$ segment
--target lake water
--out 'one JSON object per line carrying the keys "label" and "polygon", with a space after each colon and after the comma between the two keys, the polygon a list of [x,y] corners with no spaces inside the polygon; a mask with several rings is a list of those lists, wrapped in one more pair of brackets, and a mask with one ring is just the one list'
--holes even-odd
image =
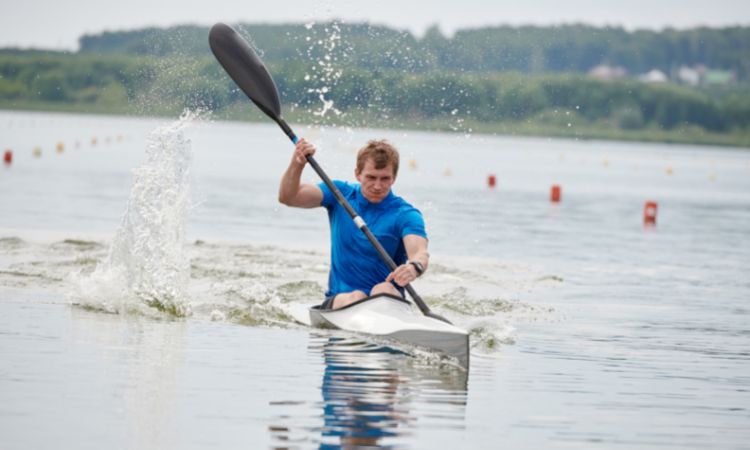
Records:
{"label": "lake water", "polygon": [[[750,448],[750,152],[744,149],[540,139],[381,130],[297,127],[297,132],[319,144],[317,159],[332,178],[352,179],[355,152],[367,139],[387,137],[402,150],[402,167],[394,189],[424,212],[430,238],[431,268],[414,286],[432,308],[471,332],[472,358],[468,372],[436,355],[301,326],[292,319],[323,297],[328,267],[328,226],[324,210],[292,210],[276,203],[277,182],[291,155],[292,147],[275,125],[185,121],[0,111],[0,150],[13,149],[13,163],[0,168],[0,435],[2,449],[111,448],[401,448]],[[648,199],[659,202],[656,226],[643,225],[643,206]],[[548,201],[551,184],[563,187],[559,205]],[[497,187],[486,187],[489,174],[496,175]],[[304,179],[316,181],[310,169]]]}

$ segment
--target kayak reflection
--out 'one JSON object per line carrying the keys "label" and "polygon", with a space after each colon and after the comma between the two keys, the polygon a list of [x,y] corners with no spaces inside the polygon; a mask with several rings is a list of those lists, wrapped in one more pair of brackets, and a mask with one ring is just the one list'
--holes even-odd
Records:
{"label": "kayak reflection", "polygon": [[[407,404],[399,403],[397,396],[400,380],[398,372],[387,364],[388,359],[401,352],[385,347],[370,346],[360,343],[352,343],[340,338],[331,338],[324,348],[325,368],[322,385],[324,427],[322,433],[321,449],[363,446],[377,446],[379,441],[385,437],[398,436],[399,428],[406,429],[411,418]],[[331,437],[337,438],[333,442],[327,443]]]}
{"label": "kayak reflection", "polygon": [[460,369],[429,365],[391,347],[366,343],[356,339],[341,337],[326,337],[321,350],[326,364],[321,387],[324,425],[321,431],[320,449],[377,448],[391,448],[397,437],[411,434],[417,425],[417,418],[421,419],[419,410],[424,404],[445,403],[451,404],[450,420],[456,420],[455,407],[459,408],[461,424],[465,409],[468,372]]}

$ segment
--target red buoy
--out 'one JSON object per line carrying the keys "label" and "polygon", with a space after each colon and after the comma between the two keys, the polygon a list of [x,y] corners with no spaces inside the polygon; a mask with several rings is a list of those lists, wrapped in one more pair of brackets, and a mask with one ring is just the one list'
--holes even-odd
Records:
{"label": "red buoy", "polygon": [[658,207],[657,202],[653,201],[647,201],[644,206],[643,219],[645,224],[655,224],[656,220]]}
{"label": "red buoy", "polygon": [[496,185],[496,179],[495,175],[491,174],[492,175],[489,175],[487,179],[487,183],[490,188],[494,188]]}
{"label": "red buoy", "polygon": [[559,185],[554,185],[551,187],[550,196],[550,201],[556,203],[561,201],[561,189]]}
{"label": "red buoy", "polygon": [[6,165],[10,165],[12,162],[13,155],[11,150],[5,150],[4,155],[4,159],[3,157],[4,162]]}

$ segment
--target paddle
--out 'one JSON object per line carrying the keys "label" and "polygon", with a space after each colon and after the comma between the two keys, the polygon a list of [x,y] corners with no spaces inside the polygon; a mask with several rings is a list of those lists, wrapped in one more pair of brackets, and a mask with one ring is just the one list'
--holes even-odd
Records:
{"label": "paddle", "polygon": [[[222,23],[216,23],[211,29],[209,35],[209,43],[212,51],[219,62],[234,81],[250,99],[257,106],[267,115],[277,123],[293,143],[297,144],[298,138],[286,122],[282,119],[278,92],[270,74],[246,41],[235,31],[230,27]],[[358,227],[365,235],[377,251],[380,257],[392,271],[398,267],[369,229],[364,221],[351,206],[312,156],[308,155],[307,160],[338,201],[344,208]],[[447,319],[437,314],[433,313],[415,291],[411,285],[406,285],[406,289],[424,315],[450,323]]]}

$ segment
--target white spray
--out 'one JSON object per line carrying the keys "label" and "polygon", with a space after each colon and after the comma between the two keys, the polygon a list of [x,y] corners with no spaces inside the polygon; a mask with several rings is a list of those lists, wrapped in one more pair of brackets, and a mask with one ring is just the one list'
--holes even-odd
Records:
{"label": "white spray", "polygon": [[[343,74],[342,70],[336,67],[338,62],[335,52],[341,41],[341,30],[337,23],[333,22],[329,27],[325,27],[326,37],[315,41],[311,44],[307,51],[308,56],[311,56],[312,52],[316,46],[322,47],[324,51],[322,59],[318,60],[316,65],[310,68],[312,75],[308,74],[305,75],[305,80],[316,82],[318,86],[308,89],[307,92],[317,94],[322,104],[322,108],[313,112],[315,116],[323,117],[330,111],[337,115],[342,115],[341,111],[334,107],[334,101],[327,97],[332,89],[337,83]],[[305,25],[308,30],[312,29],[315,23],[310,23]],[[309,42],[311,37],[306,37]]]}
{"label": "white spray", "polygon": [[125,212],[106,259],[100,263],[90,276],[77,278],[75,291],[68,296],[75,304],[116,313],[135,312],[151,314],[157,310],[176,316],[190,315],[187,287],[190,276],[190,263],[185,247],[185,222],[190,203],[190,188],[189,171],[191,160],[191,144],[182,131],[197,118],[195,113],[185,112],[178,121],[154,130],[147,139],[145,162],[134,171],[134,180]]}

